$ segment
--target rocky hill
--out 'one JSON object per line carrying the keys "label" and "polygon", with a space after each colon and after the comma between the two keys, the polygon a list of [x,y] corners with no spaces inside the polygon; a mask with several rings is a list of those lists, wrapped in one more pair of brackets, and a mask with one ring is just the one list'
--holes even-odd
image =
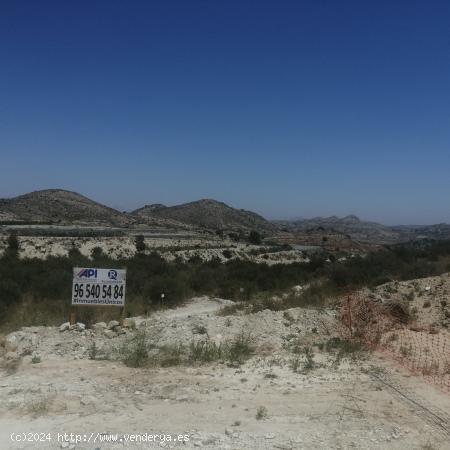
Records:
{"label": "rocky hill", "polygon": [[363,221],[354,215],[351,215],[341,218],[335,216],[327,217],[318,217],[310,219],[305,219],[289,221],[276,221],[275,224],[285,231],[297,233],[306,232],[310,232],[316,230],[334,233],[335,232],[342,233],[349,236],[353,240],[362,242],[366,242],[382,244],[386,244],[398,242],[402,240],[402,235],[399,231],[384,225],[374,222]]}
{"label": "rocky hill", "polygon": [[113,209],[89,199],[77,193],[58,189],[45,190],[37,191],[9,199],[0,199],[0,221],[6,221],[60,223],[100,225],[111,226],[128,226],[136,222],[136,218]]}
{"label": "rocky hill", "polygon": [[430,239],[450,239],[450,224],[440,223],[441,224],[429,225],[403,225],[391,227],[394,231],[400,233],[404,241],[405,240]]}
{"label": "rocky hill", "polygon": [[364,221],[353,215],[351,215],[341,218],[336,216],[326,217],[318,217],[310,219],[287,220],[273,221],[282,231],[292,233],[308,233],[315,232],[342,233],[349,236],[352,240],[366,243],[377,244],[391,244],[426,239],[434,239],[439,240],[446,239],[450,239],[450,224],[443,223],[432,225],[410,225],[388,226],[374,222]]}
{"label": "rocky hill", "polygon": [[276,226],[265,219],[261,216],[253,212],[241,209],[236,209],[229,206],[224,203],[209,199],[205,199],[169,207],[160,204],[152,205],[147,205],[132,212],[133,215],[140,217],[161,218],[173,220],[194,226],[216,230],[244,231],[255,230],[267,235],[273,234],[276,230]]}

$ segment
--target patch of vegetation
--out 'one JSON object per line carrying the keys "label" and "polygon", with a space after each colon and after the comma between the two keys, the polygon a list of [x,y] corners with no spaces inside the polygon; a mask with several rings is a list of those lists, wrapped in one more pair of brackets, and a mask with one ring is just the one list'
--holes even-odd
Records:
{"label": "patch of vegetation", "polygon": [[216,361],[227,362],[231,364],[242,364],[253,355],[254,351],[250,337],[242,333],[229,341],[219,345],[212,341],[208,338],[196,341],[192,341],[188,346],[180,343],[171,345],[158,346],[148,340],[144,332],[138,331],[136,335],[126,341],[119,349],[119,358],[126,366],[135,368],[144,367],[167,367],[193,363],[206,364]]}
{"label": "patch of vegetation", "polygon": [[193,342],[190,344],[190,348],[189,359],[194,362],[206,363],[219,360],[224,357],[226,352],[224,348],[216,343],[208,340]]}
{"label": "patch of vegetation", "polygon": [[260,233],[254,230],[252,230],[249,234],[248,239],[249,243],[253,244],[254,245],[261,245],[262,241],[262,239]]}
{"label": "patch of vegetation", "polygon": [[242,302],[237,302],[235,303],[230,305],[226,305],[223,307],[218,311],[218,315],[222,316],[226,316],[235,315],[238,311],[243,310],[246,306],[246,304]]}
{"label": "patch of vegetation", "polygon": [[232,252],[228,249],[224,249],[222,253],[225,258],[228,259],[232,258]]}
{"label": "patch of vegetation", "polygon": [[412,347],[411,345],[407,346],[406,345],[402,345],[399,350],[403,357],[407,357],[411,355],[412,351]]}
{"label": "patch of vegetation", "polygon": [[271,372],[264,374],[264,378],[269,379],[274,379],[278,378],[278,376],[272,372]]}
{"label": "patch of vegetation", "polygon": [[301,358],[299,356],[295,356],[295,357],[291,359],[289,365],[293,372],[298,373],[301,366],[301,362],[302,362]]}
{"label": "patch of vegetation", "polygon": [[241,333],[233,339],[227,346],[226,352],[227,358],[231,363],[235,363],[242,364],[253,355],[255,349],[252,343],[249,334]]}
{"label": "patch of vegetation", "polygon": [[45,395],[40,395],[35,398],[33,398],[29,404],[27,406],[27,412],[35,417],[37,417],[42,416],[47,414],[49,410],[49,406],[50,402],[49,398]]}
{"label": "patch of vegetation", "polygon": [[[312,256],[309,262],[298,262],[286,265],[275,265],[259,264],[249,261],[230,259],[223,263],[217,259],[206,262],[196,257],[183,264],[179,259],[168,263],[159,254],[138,252],[131,258],[114,259],[96,249],[92,255],[97,265],[107,268],[122,267],[127,269],[127,301],[125,315],[144,314],[161,307],[161,293],[165,294],[164,307],[172,307],[182,303],[187,297],[198,295],[209,295],[236,300],[241,303],[222,309],[222,315],[232,314],[248,305],[248,312],[254,312],[264,309],[280,310],[295,307],[320,307],[339,294],[365,286],[372,287],[393,279],[401,280],[436,275],[447,270],[450,253],[450,241],[420,241],[420,243],[405,244],[387,247],[379,251],[341,261],[327,262],[327,254],[319,254]],[[18,259],[18,237],[13,235],[9,238],[7,250],[0,259],[0,325],[6,332],[11,326],[54,325],[59,324],[66,320],[70,308],[72,268],[92,265],[92,261],[81,254],[74,245],[67,256],[49,257],[45,260],[33,258]],[[299,296],[293,293],[280,301],[274,300],[274,296],[299,284],[308,286]],[[89,320],[98,321],[106,309],[99,311],[93,309]]]}
{"label": "patch of vegetation", "polygon": [[348,358],[354,360],[360,359],[367,351],[367,349],[362,342],[358,340],[342,339],[339,337],[333,337],[328,340],[325,344],[325,350],[332,353],[336,353],[336,358],[335,363],[338,364],[344,359]]}
{"label": "patch of vegetation", "polygon": [[305,361],[304,362],[303,369],[306,373],[307,372],[315,368],[316,365],[314,359],[314,355],[313,351],[311,347],[305,347],[304,352]]}
{"label": "patch of vegetation", "polygon": [[194,334],[207,335],[208,333],[207,328],[203,325],[199,324],[195,324],[192,331]]}
{"label": "patch of vegetation", "polygon": [[88,355],[90,360],[96,360],[96,359],[98,355],[98,348],[94,339],[88,349]]}
{"label": "patch of vegetation", "polygon": [[147,366],[149,361],[148,346],[146,340],[146,335],[144,331],[139,331],[131,338],[125,342],[123,346],[119,350],[121,358],[123,362],[126,366],[135,368]]}
{"label": "patch of vegetation", "polygon": [[255,416],[257,420],[262,420],[268,417],[268,409],[264,406],[259,406],[256,413],[256,416]]}
{"label": "patch of vegetation", "polygon": [[11,258],[13,259],[18,258],[19,252],[19,243],[18,239],[17,234],[16,232],[11,232],[8,237],[7,242],[7,248],[5,252],[5,257],[7,258]]}
{"label": "patch of vegetation", "polygon": [[145,252],[146,248],[145,240],[143,235],[137,235],[135,238],[135,244],[136,250],[138,253],[142,253]]}

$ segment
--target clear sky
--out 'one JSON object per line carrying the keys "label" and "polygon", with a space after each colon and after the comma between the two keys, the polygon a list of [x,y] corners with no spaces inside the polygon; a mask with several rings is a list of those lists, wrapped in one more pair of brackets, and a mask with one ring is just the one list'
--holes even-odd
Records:
{"label": "clear sky", "polygon": [[10,197],[33,190],[58,187],[73,190],[119,209],[132,209],[147,203],[174,204],[203,198],[213,198],[275,218],[352,214],[390,224],[450,222],[450,4],[448,0],[301,1],[228,0],[90,1],[3,0],[0,6],[0,197]]}

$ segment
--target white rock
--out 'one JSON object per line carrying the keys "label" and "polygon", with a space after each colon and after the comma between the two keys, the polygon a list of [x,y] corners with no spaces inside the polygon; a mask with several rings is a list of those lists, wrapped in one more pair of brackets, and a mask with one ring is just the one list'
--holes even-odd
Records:
{"label": "white rock", "polygon": [[85,396],[87,397],[82,397],[80,400],[80,404],[84,406],[88,406],[87,405],[96,403],[96,398],[95,398],[91,396]]}
{"label": "white rock", "polygon": [[9,352],[14,352],[18,349],[19,343],[17,337],[14,335],[10,335],[6,338],[5,347],[6,351]]}
{"label": "white rock", "polygon": [[115,320],[113,320],[108,323],[108,329],[113,330],[111,329],[115,329],[114,328],[119,326],[119,322]]}
{"label": "white rock", "polygon": [[78,322],[77,324],[76,322],[76,327],[77,331],[84,331],[86,329],[86,325],[82,323]]}
{"label": "white rock", "polygon": [[10,351],[6,353],[4,357],[6,360],[13,361],[18,361],[20,358],[20,356],[15,352]]}
{"label": "white rock", "polygon": [[59,331],[62,332],[66,331],[70,329],[70,324],[69,322],[65,322],[67,323],[63,323],[59,328]]}
{"label": "white rock", "polygon": [[114,331],[107,329],[108,330],[104,330],[103,333],[106,337],[110,338],[110,339],[116,336],[116,333],[115,335]]}
{"label": "white rock", "polygon": [[92,327],[93,330],[97,332],[100,332],[106,329],[107,328],[107,324],[104,322],[97,322],[99,323],[95,323]]}

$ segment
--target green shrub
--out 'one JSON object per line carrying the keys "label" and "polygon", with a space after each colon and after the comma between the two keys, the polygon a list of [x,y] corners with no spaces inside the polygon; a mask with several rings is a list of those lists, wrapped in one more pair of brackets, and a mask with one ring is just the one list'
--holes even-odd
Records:
{"label": "green shrub", "polygon": [[316,365],[314,359],[314,355],[313,350],[309,347],[305,347],[304,350],[304,355],[305,359],[303,367],[304,371],[309,371],[315,368]]}
{"label": "green shrub", "polygon": [[232,256],[232,252],[228,249],[224,249],[222,253],[225,258],[230,259]]}
{"label": "green shrub", "polygon": [[146,248],[145,240],[143,235],[137,235],[135,238],[135,244],[136,250],[138,253],[142,253],[145,252]]}
{"label": "green shrub", "polygon": [[226,357],[229,362],[241,364],[251,357],[255,350],[249,335],[244,333],[240,333],[227,345],[226,350]]}
{"label": "green shrub", "polygon": [[209,340],[202,340],[204,341],[191,342],[190,347],[190,352],[189,357],[190,361],[196,362],[200,362],[205,363],[215,361],[221,359],[224,355],[224,349],[220,346],[213,342]]}
{"label": "green shrub", "polygon": [[259,245],[262,243],[262,239],[260,233],[254,230],[253,230],[249,233],[248,240],[249,242],[254,245]]}
{"label": "green shrub", "polygon": [[356,339],[352,340],[348,339],[342,339],[339,337],[333,337],[328,340],[325,344],[326,351],[336,353],[336,359],[335,363],[338,364],[342,359],[349,358],[355,360],[361,358],[367,350],[367,349],[362,342]]}
{"label": "green shrub", "polygon": [[256,413],[256,416],[255,416],[257,420],[262,420],[268,417],[268,411],[266,407],[264,406],[259,406]]}
{"label": "green shrub", "polygon": [[120,350],[121,358],[123,362],[126,366],[136,368],[145,366],[149,363],[148,349],[145,332],[140,331],[136,333],[133,337],[126,341]]}
{"label": "green shrub", "polygon": [[9,258],[17,258],[19,254],[19,241],[17,235],[17,233],[13,231],[9,235],[7,241],[7,247],[5,252],[5,256]]}

